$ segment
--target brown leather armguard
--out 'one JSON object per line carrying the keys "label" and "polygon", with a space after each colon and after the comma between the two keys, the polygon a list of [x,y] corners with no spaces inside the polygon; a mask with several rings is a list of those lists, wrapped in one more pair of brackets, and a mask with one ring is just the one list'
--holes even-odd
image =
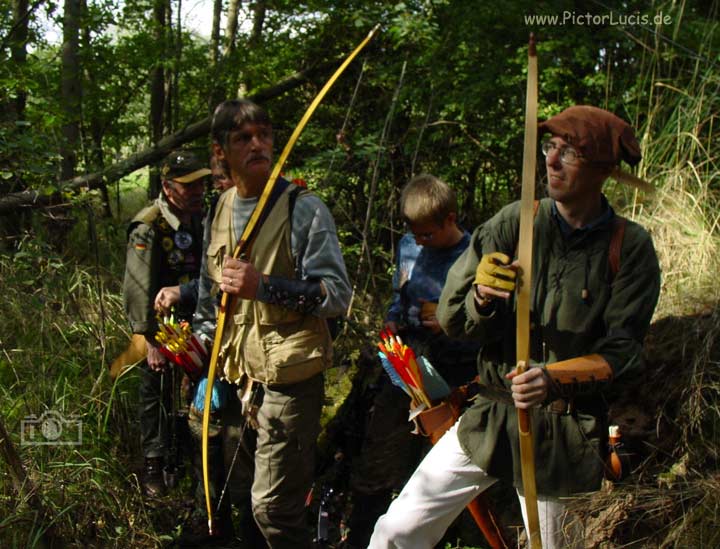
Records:
{"label": "brown leather armguard", "polygon": [[600,354],[593,354],[579,357],[546,365],[546,371],[554,382],[561,384],[580,383],[598,381],[609,381],[613,375],[612,369],[607,361]]}

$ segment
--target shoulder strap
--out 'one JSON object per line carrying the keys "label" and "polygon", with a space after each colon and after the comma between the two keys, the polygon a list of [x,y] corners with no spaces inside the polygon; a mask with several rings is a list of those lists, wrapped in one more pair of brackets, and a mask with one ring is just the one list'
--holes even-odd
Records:
{"label": "shoulder strap", "polygon": [[[289,191],[288,202],[288,225],[290,233],[292,236],[293,219],[293,215],[294,209],[297,199],[299,195],[304,189],[298,185],[294,185],[294,187]],[[300,261],[300,257],[296,258],[295,271],[297,277],[299,278]]]}
{"label": "shoulder strap", "polygon": [[621,258],[621,251],[627,219],[621,216],[616,215],[613,221],[612,231],[608,251],[608,261],[610,269],[610,281],[612,281],[619,271]]}
{"label": "shoulder strap", "polygon": [[303,188],[299,186],[295,185],[293,189],[289,192],[288,201],[288,221],[292,231],[292,217],[296,201],[299,195],[303,190]]}
{"label": "shoulder strap", "polygon": [[[291,235],[292,233],[293,214],[296,201],[300,194],[308,191],[304,188],[296,185],[290,190],[288,198],[288,224]],[[332,341],[335,340],[340,331],[340,327],[341,317],[325,318]],[[295,274],[298,279],[300,278],[300,268],[301,258],[300,256],[295,259]]]}

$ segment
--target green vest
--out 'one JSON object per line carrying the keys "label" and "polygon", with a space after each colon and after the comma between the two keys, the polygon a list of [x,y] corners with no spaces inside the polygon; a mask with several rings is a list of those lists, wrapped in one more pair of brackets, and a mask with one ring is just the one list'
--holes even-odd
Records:
{"label": "green vest", "polygon": [[[236,299],[234,307],[228,311],[218,363],[226,380],[238,384],[245,375],[254,380],[268,385],[291,384],[310,378],[330,366],[332,358],[332,342],[325,320],[314,315],[305,315],[289,309],[255,300]],[[295,266],[291,246],[291,227],[288,219],[290,186],[281,194],[254,241],[248,260],[263,274],[291,278],[295,278]],[[225,255],[232,255],[236,242],[232,211],[237,191],[232,187],[220,197],[211,228],[211,238],[207,253],[207,268],[209,277],[219,286],[222,278],[222,266]]]}

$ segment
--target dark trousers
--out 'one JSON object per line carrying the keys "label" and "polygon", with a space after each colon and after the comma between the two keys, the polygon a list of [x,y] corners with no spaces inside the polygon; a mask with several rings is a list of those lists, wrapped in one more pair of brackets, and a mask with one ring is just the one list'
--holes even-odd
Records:
{"label": "dark trousers", "polygon": [[320,417],[324,393],[324,379],[321,373],[309,379],[292,385],[262,387],[262,398],[257,400],[259,407],[257,418],[259,426],[257,431],[246,428],[238,399],[234,394],[223,413],[223,439],[226,469],[237,451],[230,478],[230,488],[233,501],[242,501],[250,495],[253,515],[269,547],[273,549],[298,549],[311,547],[311,533],[307,524],[305,500],[313,481],[316,442],[320,429]]}
{"label": "dark trousers", "polygon": [[140,365],[139,410],[141,441],[141,446],[144,457],[149,458],[165,456],[168,447],[169,430],[168,425],[170,420],[172,388],[172,377],[170,372],[160,373],[150,370],[146,361]]}

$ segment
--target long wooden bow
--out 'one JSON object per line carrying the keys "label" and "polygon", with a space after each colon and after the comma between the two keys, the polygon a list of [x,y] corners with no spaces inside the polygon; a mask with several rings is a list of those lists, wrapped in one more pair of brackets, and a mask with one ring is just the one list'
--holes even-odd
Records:
{"label": "long wooden bow", "polygon": [[[532,265],[535,179],[537,146],[537,89],[538,75],[535,37],[531,33],[529,43],[524,148],[520,216],[518,258],[521,275],[518,286],[517,297],[516,339],[517,374],[527,371],[530,358],[530,306],[532,279]],[[540,533],[537,500],[533,438],[529,412],[518,408],[517,412],[523,488],[529,529],[528,535],[531,549],[541,549],[542,545]]]}
{"label": "long wooden bow", "polygon": [[[375,35],[379,28],[379,24],[374,27],[363,41],[355,48],[334,73],[317,95],[294,130],[283,150],[277,162],[236,247],[233,254],[234,258],[240,257],[245,251],[259,227],[259,221],[284,164],[300,134],[315,110],[326,94],[345,69]],[[218,313],[215,336],[208,371],[202,426],[202,455],[203,481],[208,519],[209,534],[213,536],[213,514],[209,486],[208,444],[210,411],[213,387],[225,324],[226,312],[232,308],[233,300],[232,296],[223,292]]]}

